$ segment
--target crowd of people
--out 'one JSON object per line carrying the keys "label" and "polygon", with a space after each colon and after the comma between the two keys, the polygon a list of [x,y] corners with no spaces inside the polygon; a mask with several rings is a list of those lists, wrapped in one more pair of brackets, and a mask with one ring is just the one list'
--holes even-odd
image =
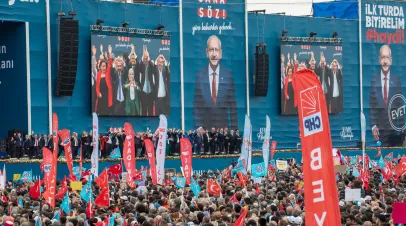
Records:
{"label": "crowd of people", "polygon": [[[131,188],[119,180],[111,179],[108,185],[111,192],[109,207],[90,207],[81,199],[80,192],[68,189],[71,213],[62,215],[58,220],[54,218],[56,211],[61,211],[62,200],[56,200],[56,208],[51,208],[46,202],[32,199],[28,192],[32,183],[15,184],[9,181],[3,193],[0,203],[0,221],[6,226],[34,226],[36,221],[40,221],[42,225],[51,226],[82,226],[86,225],[93,226],[111,225],[118,226],[128,225],[135,226],[228,226],[232,225],[263,226],[306,226],[302,165],[290,162],[286,171],[277,171],[271,166],[266,177],[255,183],[248,173],[246,181],[231,178],[226,170],[213,172],[209,171],[202,174],[193,176],[202,190],[197,197],[188,185],[183,188],[177,188],[173,182],[167,180],[165,185],[152,185],[150,175],[146,176],[144,183],[135,188]],[[390,180],[383,183],[380,178],[381,172],[377,169],[370,169],[371,176],[366,186],[350,172],[337,176],[337,186],[339,193],[339,203],[331,203],[331,205],[339,205],[342,225],[349,226],[395,226],[391,216],[393,202],[405,202],[406,181],[404,177],[399,180]],[[221,195],[209,195],[206,180],[211,179],[218,181],[221,173]],[[361,188],[361,201],[345,201],[345,188]],[[93,183],[92,188],[93,197],[97,197],[101,192],[97,183]],[[242,214],[246,216],[241,223],[236,222]],[[111,220],[113,215],[114,223],[102,223]]]}
{"label": "crowd of people", "polygon": [[[166,155],[180,155],[180,138],[188,138],[192,145],[194,154],[197,155],[205,154],[209,155],[222,154],[236,154],[241,152],[242,138],[238,130],[229,130],[228,127],[216,129],[206,130],[200,127],[194,131],[190,130],[186,132],[176,128],[168,129],[167,138]],[[27,156],[30,158],[41,158],[42,147],[47,147],[53,151],[53,134],[35,134],[33,131],[32,135],[26,135],[24,139],[21,133],[16,133],[8,139],[7,154],[12,158],[19,158]],[[122,128],[111,129],[103,134],[99,134],[99,144],[100,156],[103,158],[108,158],[114,149],[119,148],[121,155],[123,149],[125,134]],[[75,132],[72,133],[71,142],[72,153],[74,158],[79,158],[79,150],[82,150],[82,158],[86,159],[90,159],[93,149],[92,132],[83,131],[80,136]],[[149,138],[156,145],[158,141],[158,133],[153,133],[148,129],[144,132],[136,132],[134,138],[134,143],[136,147],[136,157],[144,157],[146,154],[144,140]],[[64,151],[63,142],[59,138],[59,155]]]}

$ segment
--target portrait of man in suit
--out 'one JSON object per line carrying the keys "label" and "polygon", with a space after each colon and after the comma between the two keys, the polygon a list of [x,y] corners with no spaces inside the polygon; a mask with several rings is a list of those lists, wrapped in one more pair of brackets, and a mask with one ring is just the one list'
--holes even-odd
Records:
{"label": "portrait of man in suit", "polygon": [[342,72],[336,59],[334,59],[331,64],[331,69],[329,74],[329,78],[330,84],[328,90],[328,98],[330,101],[329,109],[329,113],[341,113],[343,110],[343,97],[342,88]]}
{"label": "portrait of man in suit", "polygon": [[156,115],[162,114],[169,115],[170,90],[170,74],[167,66],[165,57],[162,54],[157,57],[155,64],[156,64],[154,72],[154,77],[157,78],[156,84],[157,88],[157,95],[155,104],[156,108]]}
{"label": "portrait of man in suit", "polygon": [[209,64],[198,71],[196,75],[195,86],[193,111],[194,119],[194,126],[197,128],[201,126],[205,128],[218,128],[227,126],[233,128],[238,128],[237,111],[234,83],[232,72],[220,64],[222,57],[222,52],[221,41],[217,36],[213,35],[207,39],[206,57],[208,58]]}
{"label": "portrait of man in suit", "polygon": [[113,92],[114,114],[117,115],[124,115],[125,102],[123,101],[125,100],[124,93],[124,85],[126,81],[126,78],[123,59],[120,57],[116,57],[114,63],[113,62],[115,69],[112,74],[113,82]]}
{"label": "portrait of man in suit", "polygon": [[380,48],[379,61],[382,69],[372,77],[370,87],[369,116],[370,124],[375,141],[381,141],[383,146],[396,146],[401,144],[400,133],[394,129],[394,126],[398,128],[404,126],[404,115],[394,115],[390,114],[393,110],[397,110],[405,104],[401,102],[401,98],[394,98],[395,101],[391,102],[392,97],[398,94],[402,95],[401,79],[390,70],[392,63],[391,49],[388,45],[384,45]]}

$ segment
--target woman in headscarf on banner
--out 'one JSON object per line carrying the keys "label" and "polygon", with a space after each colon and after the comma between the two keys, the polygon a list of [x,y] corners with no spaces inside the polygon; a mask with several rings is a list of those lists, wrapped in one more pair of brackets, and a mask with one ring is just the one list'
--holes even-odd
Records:
{"label": "woman in headscarf on banner", "polygon": [[125,84],[125,107],[126,115],[140,115],[139,99],[138,94],[139,87],[138,83],[134,80],[134,71],[131,67],[128,72],[128,79],[129,79]]}
{"label": "woman in headscarf on banner", "polygon": [[284,83],[284,94],[285,98],[284,107],[284,114],[295,114],[298,112],[297,111],[294,105],[294,92],[292,82],[293,77],[294,69],[292,66],[288,66],[286,69],[286,75]]}
{"label": "woman in headscarf on banner", "polygon": [[[112,61],[111,53],[110,53],[110,57],[108,61],[108,62],[104,60],[101,60],[99,64],[99,70],[97,74],[96,85],[96,93],[97,97],[95,107],[96,113],[100,114],[101,115],[109,115],[111,112],[110,108],[111,109],[113,101],[112,102],[113,91],[111,81],[111,70],[113,62]],[[109,52],[110,52],[110,48],[109,47]]]}

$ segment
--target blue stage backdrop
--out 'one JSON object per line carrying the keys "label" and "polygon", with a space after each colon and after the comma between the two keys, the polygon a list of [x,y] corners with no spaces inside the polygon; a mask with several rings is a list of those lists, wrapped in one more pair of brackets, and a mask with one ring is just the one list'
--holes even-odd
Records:
{"label": "blue stage backdrop", "polygon": [[209,1],[192,0],[192,4],[183,4],[183,14],[184,62],[185,122],[186,129],[195,129],[201,126],[210,131],[212,127],[217,129],[227,127],[231,129],[242,128],[243,124],[244,116],[246,112],[246,78],[245,49],[244,0],[238,0],[231,3],[224,1]]}
{"label": "blue stage backdrop", "polygon": [[0,137],[6,137],[8,129],[25,129],[27,126],[27,82],[26,58],[25,29],[25,23],[21,22],[12,22],[4,21],[0,23],[0,92],[0,103],[2,103],[2,114],[0,118]]}
{"label": "blue stage backdrop", "polygon": [[[238,158],[200,158],[202,159],[192,158],[192,166],[193,170],[200,170],[204,171],[211,170],[215,171],[217,169],[221,170],[229,166],[233,162],[237,162]],[[16,164],[6,164],[7,177],[8,181],[12,179],[13,174],[22,174],[23,172],[32,170],[33,175],[42,175],[39,163],[20,163]],[[275,159],[282,159],[295,158],[298,163],[300,163],[302,159],[302,152],[276,152],[274,158]],[[165,168],[168,169],[172,168],[181,173],[181,159],[176,159],[174,160],[165,160]],[[69,175],[69,171],[65,163],[59,163],[58,168],[57,177],[60,181],[65,176]],[[406,154],[406,149],[393,149],[389,150],[382,150],[382,157],[392,152],[394,157],[397,158],[399,153],[401,155]],[[362,155],[362,150],[354,150],[352,151],[341,151],[342,154],[346,156],[351,156]],[[99,162],[99,169],[100,173],[105,168],[118,162]],[[149,167],[148,160],[137,160],[136,164],[138,170],[142,166]],[[373,158],[377,154],[377,150],[371,150],[366,152],[372,160],[378,161],[380,158]],[[262,156],[254,156],[252,160],[252,164],[260,163],[264,161]],[[86,163],[82,166],[87,169],[90,169],[90,163]],[[3,169],[3,163],[0,163],[0,169]],[[74,166],[78,166],[78,163],[74,163]]]}
{"label": "blue stage backdrop", "polygon": [[362,4],[362,18],[363,58],[363,94],[364,110],[366,118],[367,136],[367,142],[368,146],[376,145],[377,140],[381,141],[383,146],[402,146],[404,135],[403,131],[406,127],[405,120],[405,104],[406,106],[405,89],[406,85],[404,72],[406,71],[406,63],[404,59],[404,55],[406,48],[404,35],[405,31],[405,22],[404,11],[406,8],[406,3],[392,2],[373,2],[367,1]]}
{"label": "blue stage backdrop", "polygon": [[[263,142],[266,121],[264,116],[269,115],[272,124],[271,131],[272,140],[277,141],[277,149],[284,148],[293,148],[300,147],[298,120],[298,116],[289,116],[281,115],[280,111],[281,101],[281,78],[280,39],[282,30],[288,30],[287,36],[298,37],[308,37],[311,32],[316,32],[318,37],[331,37],[333,32],[337,32],[339,37],[343,38],[342,49],[343,58],[340,64],[345,65],[342,67],[343,77],[343,112],[339,114],[330,114],[329,116],[333,146],[338,147],[356,147],[356,142],[360,140],[360,127],[359,72],[358,35],[357,22],[348,20],[337,20],[321,18],[291,17],[273,15],[249,14],[249,59],[250,75],[254,75],[255,63],[255,46],[257,42],[265,42],[267,46],[267,50],[269,54],[269,80],[268,95],[265,97],[253,97],[253,80],[250,76],[250,109],[251,121],[253,125],[253,149],[259,149]],[[318,63],[320,58],[320,54],[314,54]]]}

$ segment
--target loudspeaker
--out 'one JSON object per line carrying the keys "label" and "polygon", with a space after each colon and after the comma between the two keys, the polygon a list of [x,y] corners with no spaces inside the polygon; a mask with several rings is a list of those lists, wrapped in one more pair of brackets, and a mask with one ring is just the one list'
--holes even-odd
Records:
{"label": "loudspeaker", "polygon": [[79,21],[71,18],[62,18],[60,21],[59,57],[58,66],[58,72],[56,86],[54,92],[55,96],[72,96],[76,80],[77,65],[78,59]]}
{"label": "loudspeaker", "polygon": [[255,67],[254,88],[254,96],[266,96],[267,94],[268,89],[269,69],[269,56],[266,51],[266,44],[264,43],[259,43],[256,45],[255,62]]}

